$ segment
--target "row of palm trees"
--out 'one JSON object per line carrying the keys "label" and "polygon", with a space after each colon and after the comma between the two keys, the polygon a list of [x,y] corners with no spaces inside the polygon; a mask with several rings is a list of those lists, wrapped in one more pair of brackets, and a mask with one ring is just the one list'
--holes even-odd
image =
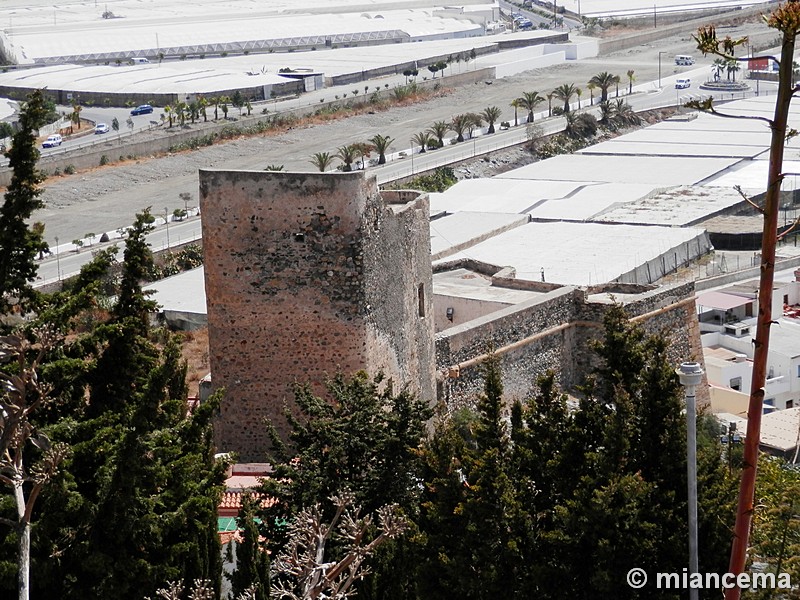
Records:
{"label": "row of palm trees", "polygon": [[[436,121],[427,129],[413,135],[411,139],[412,147],[419,146],[421,154],[430,149],[440,148],[445,145],[444,139],[448,132],[456,133],[455,143],[472,137],[475,130],[487,124],[487,134],[495,134],[495,124],[499,121],[502,111],[498,106],[489,106],[479,113],[472,112],[455,115],[450,122]],[[379,153],[378,165],[386,164],[386,151],[395,140],[388,136],[376,135],[367,142],[357,142],[339,147],[335,153],[318,152],[311,157],[310,162],[321,172],[328,170],[337,158],[342,162],[341,170],[348,172],[353,170],[353,164],[359,162],[365,169],[367,158],[374,152]],[[594,105],[594,90],[600,90],[601,124],[607,127],[614,128],[640,123],[639,118],[628,103],[619,98],[609,102],[609,91],[612,86],[618,86],[622,78],[607,72],[601,72],[592,77],[586,85],[591,93],[591,104]],[[569,118],[571,99],[577,95],[579,109],[582,89],[573,84],[562,84],[545,96],[541,96],[538,91],[524,92],[510,103],[514,110],[514,125],[519,125],[518,110],[527,111],[526,123],[534,123],[534,110],[546,100],[549,107],[548,114],[552,117],[553,111],[552,103],[554,99],[564,103],[562,111]],[[628,70],[629,94],[634,80],[634,71]]]}
{"label": "row of palm trees", "polygon": [[170,129],[176,120],[182,127],[188,118],[193,125],[201,116],[204,122],[208,121],[208,109],[213,107],[214,113],[214,121],[218,120],[220,111],[224,114],[222,118],[227,119],[230,106],[238,107],[240,111],[245,108],[250,116],[252,107],[249,101],[241,96],[237,90],[237,94],[232,97],[226,96],[218,96],[210,98],[200,97],[188,103],[179,100],[174,103],[164,107],[164,112],[161,116],[162,122],[167,121]]}
{"label": "row of palm trees", "polygon": [[[545,96],[540,95],[538,91],[525,92],[518,98],[512,100],[511,105],[515,111],[514,116],[515,126],[519,124],[518,112],[521,108],[527,111],[527,122],[531,124],[534,120],[534,109],[546,100],[548,104],[548,116],[553,116],[553,99],[557,100],[563,104],[562,113],[570,113],[570,107],[573,97],[577,97],[579,109],[583,90],[573,83],[558,85],[553,91]],[[618,96],[618,87],[622,77],[606,72],[602,72],[593,76],[587,83],[586,87],[590,92],[590,105],[594,105],[594,90],[600,90],[600,103],[608,102],[609,91],[612,86],[616,86],[616,96]],[[628,70],[627,74],[629,82],[629,94],[632,93],[632,87],[635,76],[633,70]]]}
{"label": "row of palm trees", "polygon": [[366,168],[366,159],[374,152],[378,152],[378,165],[386,164],[386,153],[394,140],[391,136],[375,135],[366,142],[357,142],[339,147],[336,153],[320,152],[313,154],[310,161],[321,173],[327,171],[337,158],[342,161],[342,171],[349,172],[353,170],[353,164],[360,160],[362,168]]}

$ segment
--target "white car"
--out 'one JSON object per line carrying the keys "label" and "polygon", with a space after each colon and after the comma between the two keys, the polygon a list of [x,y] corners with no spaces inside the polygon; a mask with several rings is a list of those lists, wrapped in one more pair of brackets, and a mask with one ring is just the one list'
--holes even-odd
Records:
{"label": "white car", "polygon": [[96,134],[104,134],[109,132],[109,126],[105,123],[97,123],[95,127],[94,132]]}
{"label": "white car", "polygon": [[43,142],[42,147],[47,148],[59,146],[62,144],[63,138],[59,133],[51,135]]}

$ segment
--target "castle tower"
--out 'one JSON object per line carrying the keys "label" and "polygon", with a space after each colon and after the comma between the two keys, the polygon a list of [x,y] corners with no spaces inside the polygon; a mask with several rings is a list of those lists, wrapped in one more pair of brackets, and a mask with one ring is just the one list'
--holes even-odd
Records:
{"label": "castle tower", "polygon": [[[237,451],[242,460],[263,460],[269,444],[263,418],[269,418],[284,437],[287,432],[283,408],[293,403],[293,384],[311,382],[319,392],[325,379],[339,371],[349,374],[363,368],[372,375],[381,370],[397,387],[407,384],[417,395],[432,402],[435,398],[431,263],[427,197],[405,193],[403,203],[387,203],[378,190],[376,181],[362,172],[337,174],[200,170],[200,204],[202,213],[211,372],[213,385],[226,391],[214,429],[218,451]],[[383,194],[399,201],[400,193]]]}

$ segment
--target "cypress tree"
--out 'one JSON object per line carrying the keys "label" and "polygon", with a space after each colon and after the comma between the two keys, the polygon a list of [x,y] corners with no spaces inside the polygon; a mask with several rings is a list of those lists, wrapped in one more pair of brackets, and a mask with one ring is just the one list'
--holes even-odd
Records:
{"label": "cypress tree", "polygon": [[36,166],[40,155],[36,142],[37,129],[45,123],[46,111],[42,90],[37,90],[30,94],[20,113],[19,128],[12,138],[12,147],[6,152],[13,174],[0,211],[0,312],[7,313],[18,298],[23,309],[29,308],[36,295],[30,283],[35,280],[37,269],[35,258],[48,248],[42,237],[43,228],[30,228],[27,223],[33,212],[43,206],[40,196],[42,192],[40,185],[44,178]]}

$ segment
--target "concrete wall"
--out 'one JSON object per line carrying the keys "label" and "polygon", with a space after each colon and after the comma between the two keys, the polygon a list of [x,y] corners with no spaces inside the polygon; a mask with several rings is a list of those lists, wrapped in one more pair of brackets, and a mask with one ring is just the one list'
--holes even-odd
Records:
{"label": "concrete wall", "polygon": [[496,77],[499,78],[509,77],[528,70],[547,67],[565,62],[566,58],[566,54],[564,50],[550,52],[546,54],[543,52],[544,48],[540,46],[527,48],[522,51],[515,51],[516,56],[508,56],[508,61],[496,67]]}
{"label": "concrete wall", "polygon": [[[435,294],[433,301],[434,318],[436,333],[487,315],[510,306],[504,303],[454,296]],[[452,321],[447,318],[447,308],[453,308]]]}
{"label": "concrete wall", "polygon": [[[713,23],[719,28],[720,25],[735,22],[739,22],[752,17],[758,17],[765,12],[765,5],[761,5],[728,12],[720,15],[715,15],[711,12],[689,20],[683,20],[673,25],[665,25],[665,20],[660,15],[658,28],[647,29],[630,35],[607,39],[600,41],[599,50],[602,55],[636,46],[650,44],[655,41],[674,35],[683,34],[688,31],[694,33],[699,27]],[[687,42],[687,50],[695,50],[697,44],[690,39]],[[685,19],[685,14],[678,17]]]}
{"label": "concrete wall", "polygon": [[238,451],[242,460],[262,459],[269,445],[262,419],[272,419],[282,436],[287,434],[283,403],[292,406],[294,383],[314,382],[316,391],[322,392],[321,383],[338,371],[350,373],[364,368],[373,374],[381,370],[398,384],[408,383],[412,390],[429,401],[434,399],[433,362],[433,327],[427,197],[419,198],[404,206],[387,206],[378,192],[375,177],[367,179],[362,172],[329,174],[217,171],[200,171],[200,205],[202,210],[211,371],[215,388],[225,388],[225,396],[214,430],[219,451]]}

